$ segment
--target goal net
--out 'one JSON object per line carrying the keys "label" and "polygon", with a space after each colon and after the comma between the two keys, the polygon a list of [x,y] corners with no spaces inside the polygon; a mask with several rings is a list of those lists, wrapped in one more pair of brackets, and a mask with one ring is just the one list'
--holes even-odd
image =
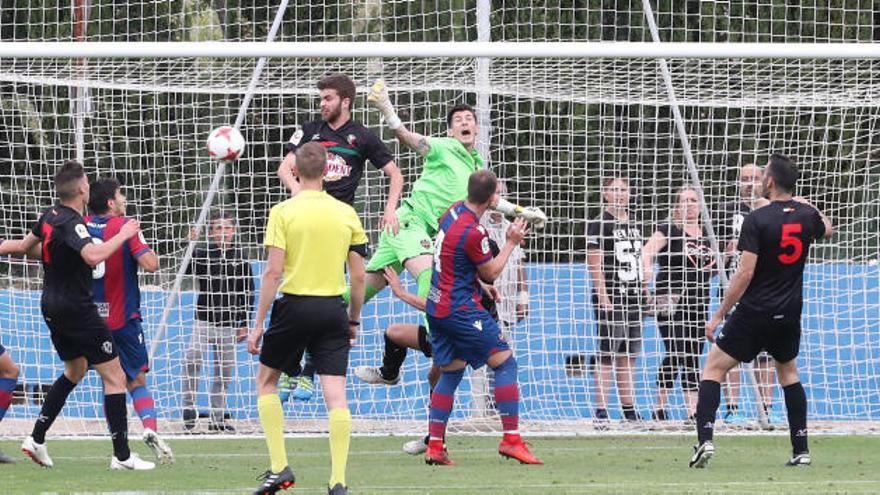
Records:
{"label": "goal net", "polygon": [[[599,189],[607,178],[626,176],[632,192],[629,208],[644,240],[669,219],[682,185],[693,184],[658,61],[650,59],[470,58],[464,44],[460,58],[270,58],[240,127],[248,143],[245,155],[227,167],[212,208],[233,214],[237,225],[235,243],[247,253],[257,282],[265,257],[261,244],[269,207],[288,197],[276,174],[286,142],[299,124],[320,118],[315,82],[332,72],[350,75],[359,88],[352,115],[385,140],[406,178],[405,198],[422,165],[418,155],[400,146],[363,98],[374,78],[384,77],[403,122],[422,135],[445,136],[445,111],[458,102],[476,105],[483,133],[479,145],[491,169],[505,181],[511,201],[543,208],[551,222],[531,236],[524,250],[529,298],[529,316],[506,329],[520,365],[522,427],[529,432],[580,434],[596,431],[597,386],[590,363],[600,347],[586,255],[587,227],[606,206]],[[880,118],[880,69],[876,60],[676,59],[668,61],[684,129],[714,231],[724,233],[723,205],[741,202],[740,167],[751,162],[763,165],[773,151],[790,155],[802,169],[799,191],[834,220],[838,234],[812,248],[805,275],[803,332],[799,365],[808,396],[811,425],[834,431],[871,431],[880,422],[880,271],[880,162],[875,149]],[[90,178],[116,176],[124,185],[130,215],[140,219],[148,242],[161,258],[159,273],[140,275],[145,336],[155,350],[148,379],[163,432],[181,432],[182,388],[195,315],[196,288],[192,275],[183,276],[179,298],[173,294],[177,275],[217,166],[206,154],[204,142],[211,128],[234,123],[258,60],[254,58],[170,57],[135,59],[0,58],[0,232],[5,239],[23,236],[53,199],[52,176],[64,159],[81,158]],[[651,41],[644,14],[634,2],[629,10],[612,10],[600,1],[575,10],[561,2],[542,2],[541,9],[518,2],[488,2],[376,0],[345,2],[289,6],[276,41]],[[278,7],[272,2],[128,2],[16,3],[0,12],[0,38],[4,41],[264,41]],[[773,0],[742,6],[713,1],[678,3],[655,12],[662,41],[872,42],[879,33],[871,7],[785,7]],[[23,370],[15,400],[0,429],[0,435],[21,435],[39,413],[41,394],[63,370],[40,314],[40,265],[7,257],[0,266],[0,340]],[[371,386],[349,378],[348,394],[358,433],[423,433],[427,412],[429,359],[411,350],[397,386]],[[686,405],[679,380],[669,392],[666,422],[650,419],[657,405],[658,369],[667,353],[654,316],[646,314],[634,371],[634,399],[641,421],[623,422],[616,383],[609,388],[610,428],[625,431],[686,430]],[[360,340],[351,353],[351,367],[380,364],[383,330],[392,322],[418,323],[420,316],[385,291],[365,306]],[[225,410],[239,433],[259,432],[254,381],[257,360],[238,345],[234,372],[228,379]],[[100,379],[92,372],[71,395],[54,434],[103,434]],[[501,428],[476,379],[463,381],[449,429],[455,432],[491,431]],[[355,204],[374,246],[389,182],[368,165]],[[326,413],[319,395],[310,401],[285,403],[289,431],[324,431]],[[757,427],[762,403],[749,376],[745,376],[737,400],[747,428]],[[214,371],[212,351],[205,349],[197,408],[207,415]],[[774,384],[765,390],[775,411],[784,413],[781,390]],[[718,276],[712,281],[712,305],[718,304]],[[201,419],[195,432],[207,432],[207,420]]]}

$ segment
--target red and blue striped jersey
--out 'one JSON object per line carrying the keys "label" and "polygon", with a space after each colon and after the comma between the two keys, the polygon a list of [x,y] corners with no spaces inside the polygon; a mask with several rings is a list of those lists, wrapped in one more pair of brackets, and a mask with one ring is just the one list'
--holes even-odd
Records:
{"label": "red and blue striped jersey", "polygon": [[[140,294],[137,275],[138,271],[138,258],[151,250],[140,233],[127,241],[105,261],[96,266],[92,272],[94,300],[102,317],[104,317],[111,330],[118,330],[124,327],[129,320],[140,317]],[[120,216],[88,216],[86,220],[88,230],[94,242],[102,243],[111,239],[119,232],[122,226],[128,219]]]}
{"label": "red and blue striped jersey", "polygon": [[490,248],[488,236],[477,215],[465,206],[464,202],[455,202],[440,219],[438,235],[435,240],[434,265],[426,310],[428,315],[437,318],[444,318],[459,310],[484,309],[481,303],[482,291],[478,279],[478,266],[491,260],[493,256]]}

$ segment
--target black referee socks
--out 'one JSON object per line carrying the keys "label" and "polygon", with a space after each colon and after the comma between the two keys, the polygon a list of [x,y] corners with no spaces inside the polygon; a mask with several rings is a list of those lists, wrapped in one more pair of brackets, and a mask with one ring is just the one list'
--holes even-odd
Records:
{"label": "black referee socks", "polygon": [[129,459],[130,453],[128,442],[128,425],[127,420],[126,397],[125,393],[118,393],[116,394],[105,394],[104,399],[104,403],[105,415],[109,428],[113,445],[114,456],[120,461],[125,461]]}
{"label": "black referee socks", "polygon": [[698,399],[696,411],[696,422],[698,437],[699,444],[713,440],[714,424],[718,407],[720,403],[720,383],[712,380],[702,380],[699,385]]}
{"label": "black referee socks", "polygon": [[68,379],[63,373],[53,384],[45,397],[39,416],[34,425],[32,432],[32,436],[35,442],[39,444],[45,443],[45,437],[46,433],[51,426],[65,404],[70,392],[75,388],[76,384]]}
{"label": "black referee socks", "polygon": [[785,403],[786,404],[790,434],[790,438],[794,454],[798,454],[808,452],[807,429],[807,401],[805,391],[800,381],[796,383],[783,387]]}

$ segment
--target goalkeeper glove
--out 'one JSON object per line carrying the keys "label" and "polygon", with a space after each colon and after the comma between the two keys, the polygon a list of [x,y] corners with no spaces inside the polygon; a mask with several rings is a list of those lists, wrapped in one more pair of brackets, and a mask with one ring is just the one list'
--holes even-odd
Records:
{"label": "goalkeeper glove", "polygon": [[388,92],[384,80],[378,78],[371,87],[367,99],[368,103],[382,113],[389,128],[396,131],[402,124],[400,119],[397,115],[388,95]]}
{"label": "goalkeeper glove", "polygon": [[546,215],[537,207],[530,207],[524,208],[518,205],[513,204],[502,198],[491,208],[510,218],[521,217],[531,224],[535,229],[542,229],[545,225],[547,221]]}

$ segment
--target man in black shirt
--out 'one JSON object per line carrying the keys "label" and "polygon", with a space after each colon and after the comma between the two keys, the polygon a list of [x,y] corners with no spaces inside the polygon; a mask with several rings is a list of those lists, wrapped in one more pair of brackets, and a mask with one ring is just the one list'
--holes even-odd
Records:
{"label": "man in black shirt", "polygon": [[[390,179],[389,187],[380,228],[396,234],[400,227],[396,211],[404,184],[404,179],[391,154],[383,142],[367,128],[350,117],[357,91],[355,85],[346,75],[334,74],[324,78],[317,83],[320,96],[320,108],[322,120],[307,122],[293,132],[285,148],[287,153],[278,170],[278,175],[294,197],[301,188],[292,172],[296,164],[295,151],[305,143],[316,141],[327,149],[327,172],[324,178],[324,190],[333,197],[352,206],[362,177],[367,159]],[[285,400],[293,387],[293,397],[300,400],[309,400],[313,393],[314,368],[307,353],[306,363],[297,381],[283,374],[279,383],[279,395]],[[400,352],[405,352],[404,348],[396,348]]]}
{"label": "man in black shirt", "polygon": [[211,217],[207,246],[195,248],[188,272],[194,274],[199,288],[193,333],[184,358],[185,376],[183,387],[183,417],[186,430],[194,429],[197,416],[195,407],[203,356],[210,350],[214,360],[212,384],[210,394],[210,414],[209,431],[226,432],[234,431],[234,427],[225,420],[226,394],[235,366],[235,344],[244,342],[248,333],[248,312],[253,302],[254,283],[251,267],[241,250],[234,243],[236,228],[236,220],[226,213],[216,212]]}
{"label": "man in black shirt", "polygon": [[625,418],[631,422],[640,419],[634,405],[634,370],[637,356],[641,352],[642,322],[641,308],[643,273],[641,257],[643,238],[640,226],[629,212],[630,188],[627,178],[613,177],[603,182],[602,195],[606,206],[598,218],[588,224],[587,237],[587,259],[592,285],[592,300],[597,328],[597,351],[593,368],[596,382],[596,407],[595,418],[600,421],[608,420],[607,403],[612,381],[612,374],[616,376],[618,398]]}
{"label": "man in black shirt", "polygon": [[[720,306],[706,325],[706,337],[717,344],[709,352],[700,384],[696,417],[699,444],[690,462],[690,467],[705,468],[715,451],[712,441],[715,417],[720,400],[720,385],[728,371],[741,362],[750,361],[764,349],[775,359],[778,379],[783,388],[793,453],[788,465],[808,465],[811,461],[807,443],[806,395],[800,382],[795,359],[799,351],[801,329],[800,322],[802,308],[803,272],[810,245],[815,241],[832,235],[831,222],[803,198],[792,197],[799,174],[796,165],[785,156],[774,154],[764,171],[763,189],[770,203],[752,212],[744,221],[738,247],[742,254],[739,267]],[[737,307],[716,339],[714,332],[727,314],[738,303]]]}
{"label": "man in black shirt", "polygon": [[150,470],[155,464],[142,460],[129,450],[127,434],[126,381],[110,332],[93,299],[92,286],[92,268],[107,259],[128,240],[141,231],[136,220],[128,220],[115,236],[100,245],[93,242],[82,215],[89,198],[89,184],[81,164],[75,161],[67,161],[53,179],[60,202],[44,211],[32,230],[19,244],[17,252],[28,253],[41,244],[44,277],[40,311],[50,331],[53,344],[66,368],[47,394],[32,433],[22,444],[22,451],[38,464],[45,467],[54,466],[45,445],[45,435],[64,405],[69,394],[91,366],[100,374],[104,386],[104,408],[113,444],[113,453],[110,468],[116,470]]}

